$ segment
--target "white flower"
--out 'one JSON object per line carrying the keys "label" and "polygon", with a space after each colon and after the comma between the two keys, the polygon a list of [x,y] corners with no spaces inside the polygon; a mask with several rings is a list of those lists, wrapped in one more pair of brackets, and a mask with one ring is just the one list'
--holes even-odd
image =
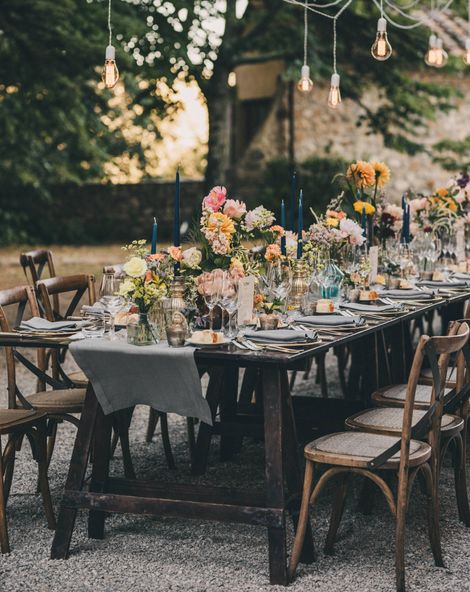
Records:
{"label": "white flower", "polygon": [[195,247],[193,247],[186,250],[182,253],[182,263],[183,267],[186,267],[190,269],[197,269],[202,261],[202,254],[200,250]]}
{"label": "white flower", "polygon": [[133,281],[131,279],[127,278],[120,284],[119,291],[119,295],[124,297],[128,296],[129,293],[133,291],[135,286],[134,285]]}
{"label": "white flower", "polygon": [[274,220],[274,214],[262,206],[259,206],[253,210],[249,211],[246,215],[244,223],[246,230],[251,231],[255,229],[263,229],[269,227],[273,224]]}
{"label": "white flower", "polygon": [[133,257],[123,265],[123,269],[126,274],[131,277],[135,278],[142,277],[146,274],[147,270],[147,264],[145,260],[139,257]]}
{"label": "white flower", "polygon": [[345,218],[340,221],[340,231],[344,233],[346,237],[348,237],[351,245],[361,246],[365,240],[361,226],[354,221],[350,219]]}

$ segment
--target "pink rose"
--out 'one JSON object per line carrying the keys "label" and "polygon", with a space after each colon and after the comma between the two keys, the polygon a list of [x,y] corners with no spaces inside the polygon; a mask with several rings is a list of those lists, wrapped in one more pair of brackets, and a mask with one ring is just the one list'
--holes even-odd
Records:
{"label": "pink rose", "polygon": [[246,204],[238,200],[229,199],[226,200],[223,212],[224,214],[233,219],[237,220],[241,219],[246,212]]}
{"label": "pink rose", "polygon": [[426,197],[422,197],[424,198],[418,198],[414,199],[409,202],[410,210],[412,214],[418,211],[422,210],[426,208],[428,202]]}
{"label": "pink rose", "polygon": [[170,257],[174,260],[180,262],[182,259],[182,254],[181,247],[174,246],[170,246],[168,250]]}
{"label": "pink rose", "polygon": [[226,198],[227,191],[225,187],[220,186],[216,186],[211,189],[208,195],[204,198],[203,203],[203,208],[210,211],[214,213],[219,211],[225,202]]}

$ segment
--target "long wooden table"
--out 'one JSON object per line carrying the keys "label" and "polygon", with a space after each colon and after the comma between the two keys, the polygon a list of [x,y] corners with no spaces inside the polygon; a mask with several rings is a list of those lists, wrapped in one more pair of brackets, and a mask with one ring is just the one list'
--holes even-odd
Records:
{"label": "long wooden table", "polygon": [[[298,517],[303,470],[297,435],[293,399],[289,392],[288,371],[302,368],[309,359],[332,348],[353,343],[362,346],[353,348],[368,363],[356,375],[362,378],[356,383],[363,391],[379,386],[384,355],[389,358],[390,377],[401,383],[406,377],[410,346],[405,339],[411,321],[438,309],[443,309],[456,318],[461,316],[461,303],[470,298],[470,293],[459,292],[442,300],[414,308],[399,316],[377,321],[369,321],[363,329],[312,345],[309,349],[293,354],[241,351],[233,347],[216,349],[199,349],[195,355],[199,368],[209,368],[210,376],[207,397],[214,418],[219,407],[221,418],[220,427],[201,424],[198,432],[193,470],[196,474],[204,472],[208,449],[214,432],[222,433],[222,442],[229,450],[239,436],[237,410],[238,377],[240,368],[258,372],[261,381],[262,407],[261,425],[265,446],[265,488],[261,491],[167,483],[110,477],[109,471],[112,416],[104,416],[91,386],[89,386],[75,442],[51,551],[51,559],[67,559],[78,509],[89,509],[88,532],[90,538],[104,538],[105,515],[109,512],[163,515],[261,525],[267,528],[269,547],[269,571],[271,584],[287,584],[286,520],[290,514],[295,527]],[[306,563],[313,561],[312,533],[307,532],[301,560]],[[84,485],[89,456],[93,446],[94,459],[88,490]],[[385,354],[379,356],[377,345],[383,342]],[[333,401],[327,400],[326,404],[331,407]]]}

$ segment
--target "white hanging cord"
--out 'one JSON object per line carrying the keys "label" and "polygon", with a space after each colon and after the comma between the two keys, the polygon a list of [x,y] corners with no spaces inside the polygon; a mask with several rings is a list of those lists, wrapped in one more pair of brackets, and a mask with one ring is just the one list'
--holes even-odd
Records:
{"label": "white hanging cord", "polygon": [[337,74],[337,19],[336,17],[333,21],[333,70],[334,74]]}
{"label": "white hanging cord", "polygon": [[383,0],[381,0],[380,3],[380,8],[381,18],[384,18],[384,13]]}
{"label": "white hanging cord", "polygon": [[304,59],[303,64],[307,66],[307,51],[308,31],[308,10],[307,8],[308,0],[305,0],[304,17]]}
{"label": "white hanging cord", "polygon": [[468,35],[470,38],[470,0],[468,0]]}
{"label": "white hanging cord", "polygon": [[108,0],[108,25],[109,37],[109,41],[108,45],[111,45],[112,43],[112,34],[111,15],[111,8],[112,0]]}

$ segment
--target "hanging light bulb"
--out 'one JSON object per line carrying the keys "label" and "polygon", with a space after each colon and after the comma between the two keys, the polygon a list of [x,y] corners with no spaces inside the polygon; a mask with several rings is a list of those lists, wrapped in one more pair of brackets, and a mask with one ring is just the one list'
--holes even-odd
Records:
{"label": "hanging light bulb", "polygon": [[470,37],[467,37],[465,41],[465,51],[463,59],[465,65],[470,65]]}
{"label": "hanging light bulb", "polygon": [[431,34],[429,38],[429,42],[428,49],[425,55],[425,63],[429,66],[435,66],[437,61],[437,48],[436,50],[437,38],[435,34]]}
{"label": "hanging light bulb", "polygon": [[333,109],[335,109],[341,104],[340,81],[340,76],[335,71],[331,77],[330,89],[328,99],[328,106]]}
{"label": "hanging light bulb", "polygon": [[308,65],[304,64],[301,70],[301,77],[299,81],[297,86],[299,91],[303,93],[307,93],[311,91],[313,87],[313,82],[310,77],[310,69]]}
{"label": "hanging light bulb", "polygon": [[388,41],[387,32],[387,22],[385,18],[381,17],[378,21],[376,38],[371,48],[371,53],[374,58],[379,61],[384,61],[390,58],[392,54],[392,47]]}
{"label": "hanging light bulb", "polygon": [[445,66],[447,64],[448,60],[448,56],[447,52],[443,49],[443,42],[441,38],[437,38],[436,45],[436,60],[435,67],[437,68],[441,68]]}
{"label": "hanging light bulb", "polygon": [[105,58],[105,63],[101,74],[102,80],[107,88],[113,88],[116,84],[119,79],[119,72],[115,60],[115,49],[112,45],[108,45],[106,49]]}

